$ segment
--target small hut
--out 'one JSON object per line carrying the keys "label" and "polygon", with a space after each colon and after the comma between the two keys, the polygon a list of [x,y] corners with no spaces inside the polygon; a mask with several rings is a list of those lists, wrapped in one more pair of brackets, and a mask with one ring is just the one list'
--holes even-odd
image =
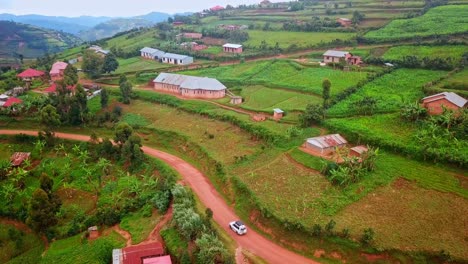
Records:
{"label": "small hut", "polygon": [[230,103],[234,105],[237,105],[242,103],[243,102],[243,98],[240,96],[231,96],[231,98]]}
{"label": "small hut", "polygon": [[367,152],[368,150],[368,148],[367,147],[363,145],[358,145],[360,146],[356,146],[350,149],[349,156],[354,157],[356,157],[361,158],[363,154]]}
{"label": "small hut", "polygon": [[16,152],[10,157],[11,166],[16,167],[20,166],[24,161],[29,159],[31,154],[30,152]]}
{"label": "small hut", "polygon": [[275,120],[279,120],[283,118],[284,114],[284,111],[278,108],[274,108],[276,109],[273,109],[273,117]]}

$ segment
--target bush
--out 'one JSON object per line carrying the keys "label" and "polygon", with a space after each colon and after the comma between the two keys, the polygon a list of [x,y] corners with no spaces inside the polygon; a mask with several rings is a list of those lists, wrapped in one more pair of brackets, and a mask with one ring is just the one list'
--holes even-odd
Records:
{"label": "bush", "polygon": [[363,234],[360,240],[363,245],[370,245],[374,239],[375,232],[374,231],[372,228],[368,228],[363,231]]}

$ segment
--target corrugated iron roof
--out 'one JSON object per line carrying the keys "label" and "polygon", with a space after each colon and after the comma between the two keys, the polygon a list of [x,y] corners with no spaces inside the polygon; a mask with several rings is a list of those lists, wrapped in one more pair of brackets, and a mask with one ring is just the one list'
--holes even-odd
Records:
{"label": "corrugated iron roof", "polygon": [[232,48],[236,48],[234,49],[240,48],[243,46],[239,44],[235,44],[227,43],[224,45],[223,46],[223,47]]}
{"label": "corrugated iron roof", "polygon": [[284,111],[278,108],[276,108],[272,110],[276,113],[284,113]]}
{"label": "corrugated iron roof", "polygon": [[323,56],[340,57],[344,57],[348,54],[350,53],[345,51],[328,50],[323,54]]}
{"label": "corrugated iron roof", "polygon": [[358,154],[362,154],[368,151],[368,148],[367,147],[363,145],[358,145],[360,146],[356,146],[350,149],[351,150],[357,152]]}
{"label": "corrugated iron roof", "polygon": [[31,154],[30,152],[15,152],[11,157],[10,159],[12,167],[13,166],[18,166],[22,164],[25,160],[29,159],[29,158]]}
{"label": "corrugated iron roof", "polygon": [[458,106],[459,107],[463,107],[466,105],[467,101],[466,99],[462,97],[455,93],[451,92],[444,92],[437,94],[423,98],[422,100],[426,102],[430,102],[438,100],[444,98],[450,102]]}
{"label": "corrugated iron roof", "polygon": [[215,79],[206,77],[201,77],[182,75],[178,74],[164,73],[160,73],[156,79],[155,78],[153,82],[161,83],[179,86],[184,89],[201,90],[212,90],[214,91],[225,90],[226,88],[222,83]]}
{"label": "corrugated iron roof", "polygon": [[17,75],[17,77],[22,78],[39,77],[44,75],[45,73],[42,71],[37,70],[29,68],[30,69],[28,69]]}
{"label": "corrugated iron roof", "polygon": [[329,135],[326,135],[307,139],[307,143],[317,146],[321,148],[326,148],[339,146],[347,143],[347,142],[341,135],[337,134],[333,134]]}
{"label": "corrugated iron roof", "polygon": [[142,52],[148,53],[152,55],[157,57],[161,57],[165,54],[166,54],[165,52],[157,49],[146,47],[145,47],[139,51]]}
{"label": "corrugated iron roof", "polygon": [[143,264],[172,264],[172,263],[171,259],[169,255],[165,255],[167,256],[155,257],[151,258],[147,258],[143,259]]}
{"label": "corrugated iron roof", "polygon": [[185,60],[183,59],[189,58],[189,56],[177,54],[171,53],[166,53],[161,57],[166,58],[167,58],[179,60]]}
{"label": "corrugated iron roof", "polygon": [[52,68],[50,72],[50,74],[59,74],[61,70],[65,70],[68,65],[67,63],[59,61],[60,62],[55,62],[52,66]]}

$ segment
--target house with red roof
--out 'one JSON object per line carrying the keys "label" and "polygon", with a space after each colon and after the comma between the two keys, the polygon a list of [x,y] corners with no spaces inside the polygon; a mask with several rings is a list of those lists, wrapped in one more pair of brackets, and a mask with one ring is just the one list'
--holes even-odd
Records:
{"label": "house with red roof", "polygon": [[[56,93],[57,91],[57,85],[56,83],[52,83],[49,87],[44,90],[44,92],[49,93],[49,94],[52,93]],[[74,86],[67,86],[67,88],[70,92],[70,93],[74,94],[76,89],[76,85]]]}
{"label": "house with red roof", "polygon": [[141,245],[131,246],[121,249],[114,249],[112,253],[113,259],[113,264],[139,264],[143,263],[148,264],[172,264],[170,256],[164,256],[164,250],[162,244],[158,242]]}
{"label": "house with red roof", "polygon": [[6,101],[0,103],[1,106],[5,108],[9,107],[16,104],[21,104],[24,102],[21,99],[13,97],[9,97]]}
{"label": "house with red roof", "polygon": [[10,160],[11,166],[16,167],[20,166],[23,162],[29,159],[31,154],[30,152],[15,152],[10,158]]}
{"label": "house with red roof", "polygon": [[64,71],[68,65],[67,63],[58,61],[60,62],[55,62],[52,66],[52,68],[50,72],[50,76],[53,82],[54,81],[60,80],[62,79],[64,75]]}
{"label": "house with red roof", "polygon": [[215,6],[211,8],[209,9],[214,12],[226,9],[222,6],[218,5],[216,6]]}
{"label": "house with red roof", "polygon": [[42,78],[45,76],[45,72],[30,68],[16,75],[16,76],[24,81],[30,81],[34,79],[41,78]]}
{"label": "house with red roof", "polygon": [[467,100],[455,93],[451,92],[443,92],[437,94],[426,97],[422,99],[422,106],[427,109],[428,113],[432,115],[439,115],[443,113],[445,109],[455,111],[457,111],[463,108],[467,107]]}

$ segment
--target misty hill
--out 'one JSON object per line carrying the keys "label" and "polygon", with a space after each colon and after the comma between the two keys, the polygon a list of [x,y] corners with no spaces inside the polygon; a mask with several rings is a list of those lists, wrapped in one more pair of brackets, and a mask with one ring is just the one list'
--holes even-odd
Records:
{"label": "misty hill", "polygon": [[89,30],[85,31],[79,33],[79,37],[83,40],[88,41],[92,41],[104,38],[111,37],[120,32],[127,31],[134,28],[143,27],[148,27],[153,25],[154,23],[150,21],[143,19],[122,19],[113,19],[109,21],[99,24]]}
{"label": "misty hill", "polygon": [[33,58],[44,55],[46,52],[51,53],[59,52],[81,43],[81,40],[72,34],[41,28],[30,25],[7,21],[0,21],[0,59],[18,58],[22,55],[25,58]]}
{"label": "misty hill", "polygon": [[22,15],[18,16],[10,14],[0,14],[0,20],[4,20],[17,22],[25,24],[30,24],[34,26],[50,29],[62,31],[73,34],[77,34],[81,31],[87,30],[101,23],[108,21],[112,19],[111,17],[93,17],[89,16],[71,17],[56,16],[30,15]]}

